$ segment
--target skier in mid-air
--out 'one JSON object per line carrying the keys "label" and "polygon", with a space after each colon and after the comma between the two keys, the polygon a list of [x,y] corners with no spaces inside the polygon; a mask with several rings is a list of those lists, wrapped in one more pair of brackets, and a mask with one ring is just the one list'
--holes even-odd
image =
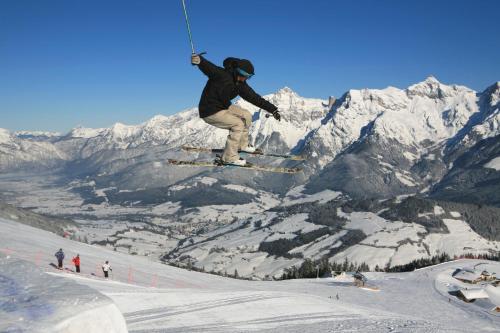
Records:
{"label": "skier in mid-air", "polygon": [[199,115],[205,122],[218,128],[228,129],[229,133],[222,158],[224,164],[240,166],[246,166],[246,161],[239,157],[238,151],[254,153],[256,149],[249,144],[248,131],[252,121],[252,116],[250,112],[238,106],[231,104],[231,100],[238,96],[258,107],[272,114],[275,119],[279,121],[281,116],[276,106],[264,99],[249,86],[246,81],[254,75],[254,68],[250,60],[234,58],[226,58],[223,63],[223,68],[213,64],[200,55],[194,53],[191,58],[191,63],[199,68],[208,78],[199,103]]}

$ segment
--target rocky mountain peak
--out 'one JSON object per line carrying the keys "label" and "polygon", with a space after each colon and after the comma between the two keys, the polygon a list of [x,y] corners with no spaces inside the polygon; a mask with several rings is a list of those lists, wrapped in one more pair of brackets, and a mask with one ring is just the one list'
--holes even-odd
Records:
{"label": "rocky mountain peak", "polygon": [[495,83],[486,89],[483,94],[487,94],[490,106],[494,107],[495,106],[500,102],[500,81]]}
{"label": "rocky mountain peak", "polygon": [[141,127],[139,126],[127,125],[118,122],[114,124],[111,128],[109,132],[113,139],[120,141],[126,140],[132,137],[134,137],[141,131]]}
{"label": "rocky mountain peak", "polygon": [[293,95],[298,96],[298,94],[293,90],[290,87],[286,86],[278,90],[275,94],[276,95]]}
{"label": "rocky mountain peak", "polygon": [[144,123],[144,126],[147,127],[151,127],[160,126],[164,123],[168,121],[169,118],[167,116],[161,115],[156,115]]}
{"label": "rocky mountain peak", "polygon": [[416,96],[432,98],[444,98],[444,90],[447,86],[438,81],[434,76],[429,76],[423,81],[413,85],[412,85],[406,89],[408,96],[412,97]]}
{"label": "rocky mountain peak", "polygon": [[296,105],[302,104],[304,99],[295,92],[289,87],[285,87],[278,90],[275,94],[266,95],[265,98],[268,98],[273,104],[278,105],[281,109],[285,109],[292,108]]}
{"label": "rocky mountain peak", "polygon": [[427,83],[428,84],[435,84],[439,85],[440,83],[438,79],[434,76],[433,75],[429,75],[423,82]]}

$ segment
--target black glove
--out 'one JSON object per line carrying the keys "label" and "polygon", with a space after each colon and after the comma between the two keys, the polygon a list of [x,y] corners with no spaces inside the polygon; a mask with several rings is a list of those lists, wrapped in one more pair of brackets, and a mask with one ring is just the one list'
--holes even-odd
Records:
{"label": "black glove", "polygon": [[277,120],[280,121],[281,117],[281,116],[278,110],[276,110],[272,112],[272,116]]}

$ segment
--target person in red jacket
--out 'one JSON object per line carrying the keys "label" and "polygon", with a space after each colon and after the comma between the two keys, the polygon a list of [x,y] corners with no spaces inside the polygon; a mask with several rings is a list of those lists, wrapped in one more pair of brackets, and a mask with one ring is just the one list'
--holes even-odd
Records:
{"label": "person in red jacket", "polygon": [[76,271],[78,274],[80,271],[80,258],[78,253],[77,256],[72,259],[73,264],[74,263]]}

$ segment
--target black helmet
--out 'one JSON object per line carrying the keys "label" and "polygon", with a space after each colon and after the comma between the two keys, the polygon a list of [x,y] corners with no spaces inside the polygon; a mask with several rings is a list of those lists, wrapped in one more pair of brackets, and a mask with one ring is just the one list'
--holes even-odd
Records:
{"label": "black helmet", "polygon": [[249,74],[247,75],[252,76],[255,74],[254,71],[254,67],[250,61],[246,59],[239,59],[238,64],[238,69],[242,70],[243,72]]}
{"label": "black helmet", "polygon": [[240,59],[232,57],[227,57],[223,62],[223,67],[226,69],[233,70],[237,68],[238,67],[238,63]]}

